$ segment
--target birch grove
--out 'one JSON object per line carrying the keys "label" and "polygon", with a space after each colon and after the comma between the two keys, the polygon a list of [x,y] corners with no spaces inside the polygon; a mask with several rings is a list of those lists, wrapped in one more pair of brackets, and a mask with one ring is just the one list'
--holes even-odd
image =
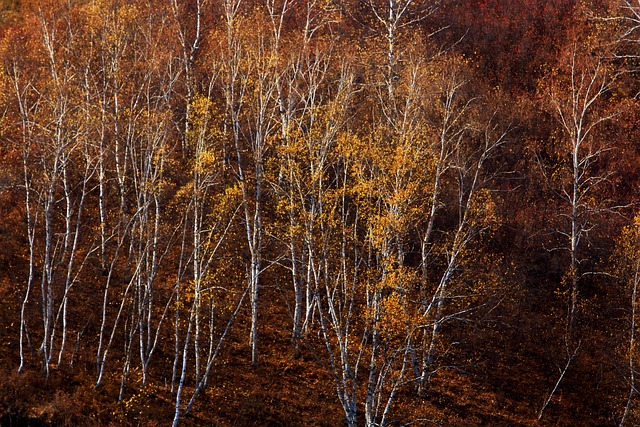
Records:
{"label": "birch grove", "polygon": [[[105,412],[73,423],[146,422],[155,416],[173,426],[215,422],[227,411],[245,421],[281,404],[301,413],[299,418],[264,418],[266,423],[315,423],[307,413],[318,394],[317,416],[354,426],[462,424],[464,410],[442,418],[442,408],[482,404],[494,408],[469,423],[507,425],[507,410],[529,411],[526,419],[563,422],[564,401],[579,402],[574,389],[584,390],[595,359],[609,400],[602,404],[620,426],[637,420],[638,257],[636,175],[637,30],[639,5],[629,1],[584,4],[532,1],[510,6],[497,0],[472,2],[473,13],[454,2],[406,0],[136,0],[47,1],[3,2],[0,21],[0,197],[8,226],[0,225],[0,241],[12,241],[0,255],[0,289],[7,294],[8,327],[0,329],[0,343],[11,343],[11,384],[33,381],[30,372],[41,373],[43,388],[69,380]],[[535,410],[504,402],[516,395],[511,371],[519,368]],[[499,43],[498,31],[524,34],[509,54],[478,58]],[[548,63],[528,63],[534,36],[563,41],[540,54]],[[60,412],[68,398],[62,388],[52,404],[20,413]],[[538,21],[523,29],[506,19],[524,9]],[[517,348],[518,354],[485,355],[505,342]],[[526,362],[543,355],[540,368]],[[281,389],[284,380],[300,388]],[[541,350],[538,339],[554,343]]]}

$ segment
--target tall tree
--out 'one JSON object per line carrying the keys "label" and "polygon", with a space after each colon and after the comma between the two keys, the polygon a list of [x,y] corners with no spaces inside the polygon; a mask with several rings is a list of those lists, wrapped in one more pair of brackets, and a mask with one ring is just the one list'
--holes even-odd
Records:
{"label": "tall tree", "polygon": [[[559,237],[559,243],[549,249],[565,251],[568,256],[564,280],[568,297],[564,341],[567,363],[553,389],[539,413],[541,417],[580,347],[581,335],[577,328],[578,324],[581,284],[585,277],[595,273],[588,263],[589,256],[588,243],[590,234],[603,218],[621,207],[614,202],[599,196],[608,184],[614,172],[606,168],[606,157],[615,147],[616,142],[598,133],[603,124],[613,119],[619,112],[619,104],[611,100],[609,96],[620,72],[613,67],[611,45],[605,37],[607,33],[595,25],[584,22],[581,27],[584,32],[569,41],[562,51],[557,67],[541,81],[542,105],[556,119],[560,129],[560,137],[545,150],[553,161],[551,165],[540,159],[541,168],[550,187],[560,203],[557,218],[559,222],[554,231]],[[599,38],[595,37],[593,31],[600,31]]]}
{"label": "tall tree", "polygon": [[[250,287],[251,322],[249,342],[253,366],[258,363],[258,341],[260,277],[265,267],[263,262],[265,239],[265,230],[263,222],[266,197],[266,173],[267,161],[277,131],[280,114],[278,106],[279,72],[277,52],[280,44],[278,29],[284,14],[288,12],[287,1],[278,7],[273,3],[268,3],[267,14],[258,8],[245,14],[238,0],[224,2],[224,45],[221,49],[222,85],[225,101],[225,119],[224,136],[230,143],[230,151],[236,154],[232,168],[242,195],[244,225],[248,252],[247,277]],[[248,26],[253,29],[252,35],[241,30]]]}

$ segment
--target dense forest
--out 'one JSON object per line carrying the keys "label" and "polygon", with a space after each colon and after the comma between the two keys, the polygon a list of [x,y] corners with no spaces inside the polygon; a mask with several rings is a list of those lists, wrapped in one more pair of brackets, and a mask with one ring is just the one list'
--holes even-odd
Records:
{"label": "dense forest", "polygon": [[637,115],[640,84],[640,3],[636,0],[222,0],[2,0],[0,10],[0,424],[10,426],[132,425],[254,426],[605,426],[640,425],[640,119]]}

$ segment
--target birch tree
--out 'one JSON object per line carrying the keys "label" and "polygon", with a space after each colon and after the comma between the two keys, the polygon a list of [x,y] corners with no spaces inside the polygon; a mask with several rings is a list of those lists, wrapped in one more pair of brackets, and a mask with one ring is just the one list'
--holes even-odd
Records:
{"label": "birch tree", "polygon": [[[122,398],[137,348],[142,374],[142,383],[146,383],[149,363],[157,345],[160,331],[170,299],[156,289],[161,267],[172,244],[171,235],[176,232],[165,221],[166,183],[164,176],[165,161],[173,155],[169,139],[170,119],[170,105],[166,102],[173,97],[175,78],[173,53],[157,39],[156,35],[168,32],[166,24],[149,9],[106,4],[96,5],[86,11],[91,30],[92,62],[86,71],[83,86],[86,94],[88,115],[95,113],[91,122],[93,134],[97,136],[98,180],[102,277],[103,278],[101,321],[96,356],[97,372],[96,387],[101,384],[112,345],[118,332],[123,332],[125,340],[120,392]],[[116,197],[107,189],[110,182],[116,183]],[[130,30],[137,25],[140,31],[135,35]]]}
{"label": "birch tree", "polygon": [[[251,320],[249,344],[253,366],[258,363],[258,339],[260,276],[264,268],[263,259],[264,235],[263,212],[266,193],[265,182],[265,164],[278,122],[278,111],[276,104],[278,86],[276,60],[273,52],[278,43],[272,36],[262,14],[242,15],[240,1],[230,0],[223,3],[225,36],[222,57],[222,85],[225,98],[225,138],[230,141],[231,149],[235,156],[233,168],[242,196],[244,225],[248,252],[247,275],[250,291]],[[255,29],[254,35],[240,30],[248,25]]]}
{"label": "birch tree", "polygon": [[599,45],[597,40],[576,38],[564,50],[559,65],[542,84],[544,101],[560,127],[562,134],[557,146],[548,150],[561,159],[553,169],[541,162],[543,172],[551,189],[561,204],[559,215],[563,222],[553,231],[560,237],[560,243],[551,250],[560,250],[568,254],[567,266],[564,280],[568,297],[564,341],[567,362],[557,383],[539,413],[540,419],[580,346],[580,333],[577,327],[580,303],[581,281],[595,272],[584,265],[589,253],[587,249],[590,234],[603,216],[614,212],[620,207],[598,195],[608,184],[613,171],[607,170],[605,160],[608,153],[615,148],[614,142],[598,133],[603,124],[613,119],[618,113],[617,106],[607,98],[616,83],[617,71],[612,67],[610,53],[605,45]]}
{"label": "birch tree", "polygon": [[[206,388],[211,370],[219,354],[223,342],[247,294],[248,288],[236,290],[223,277],[224,269],[219,260],[227,246],[226,240],[240,206],[239,195],[236,186],[226,187],[223,178],[224,161],[219,143],[223,140],[215,130],[210,98],[199,95],[194,98],[187,139],[193,153],[192,180],[180,193],[187,198],[184,223],[186,236],[186,226],[190,224],[191,252],[187,257],[184,248],[181,257],[181,265],[191,261],[191,281],[186,279],[179,270],[175,292],[176,309],[175,326],[176,353],[174,359],[174,380],[177,375],[178,384],[175,390],[175,409],[173,425],[177,425],[181,415],[189,413],[198,395]],[[195,386],[185,408],[182,402],[190,370],[192,370],[191,379]],[[187,327],[181,339],[178,331],[180,323]],[[221,318],[227,320],[221,328],[216,321]],[[187,242],[183,240],[183,248]]]}
{"label": "birch tree", "polygon": [[[25,199],[27,215],[27,233],[30,249],[29,274],[21,314],[21,350],[23,333],[26,333],[26,309],[37,269],[41,271],[40,288],[42,323],[42,342],[39,349],[43,358],[43,367],[47,377],[58,345],[57,366],[62,362],[68,335],[68,315],[72,288],[85,262],[77,257],[85,198],[89,190],[88,184],[93,170],[93,160],[83,145],[84,135],[78,112],[79,98],[73,87],[77,82],[79,71],[74,55],[78,47],[77,41],[78,29],[73,22],[69,10],[62,7],[37,11],[33,16],[33,22],[39,33],[39,47],[31,58],[41,63],[41,73],[33,73],[26,69],[20,69],[19,62],[13,61],[10,74],[21,115]],[[21,351],[21,369],[24,364],[24,353]],[[62,337],[57,345],[57,333]]]}
{"label": "birch tree", "polygon": [[[331,186],[329,172],[335,157],[336,136],[345,125],[353,89],[351,78],[344,78],[350,67],[348,61],[339,62],[334,56],[335,42],[325,37],[332,23],[335,10],[312,0],[301,5],[304,19],[300,28],[296,29],[295,36],[300,30],[303,43],[300,49],[289,48],[283,55],[283,71],[278,79],[278,107],[280,111],[281,135],[276,148],[280,162],[270,182],[279,198],[279,210],[286,212],[288,219],[285,233],[287,241],[294,298],[292,318],[292,340],[296,357],[300,355],[302,336],[308,333],[314,311],[316,287],[323,267],[315,245],[322,244],[322,239],[318,240],[318,220],[323,214],[324,192]],[[291,46],[295,41],[287,38],[286,43]]]}

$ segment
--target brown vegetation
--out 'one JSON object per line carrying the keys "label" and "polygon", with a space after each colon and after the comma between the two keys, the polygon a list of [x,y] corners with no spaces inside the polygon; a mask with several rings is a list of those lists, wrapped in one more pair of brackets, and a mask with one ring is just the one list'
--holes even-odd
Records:
{"label": "brown vegetation", "polygon": [[0,16],[0,424],[7,425],[381,426],[632,425],[640,422],[637,391],[640,222],[637,213],[640,155],[637,111],[640,7],[629,1],[576,2],[571,0],[479,1],[359,0],[90,0],[2,1]]}

